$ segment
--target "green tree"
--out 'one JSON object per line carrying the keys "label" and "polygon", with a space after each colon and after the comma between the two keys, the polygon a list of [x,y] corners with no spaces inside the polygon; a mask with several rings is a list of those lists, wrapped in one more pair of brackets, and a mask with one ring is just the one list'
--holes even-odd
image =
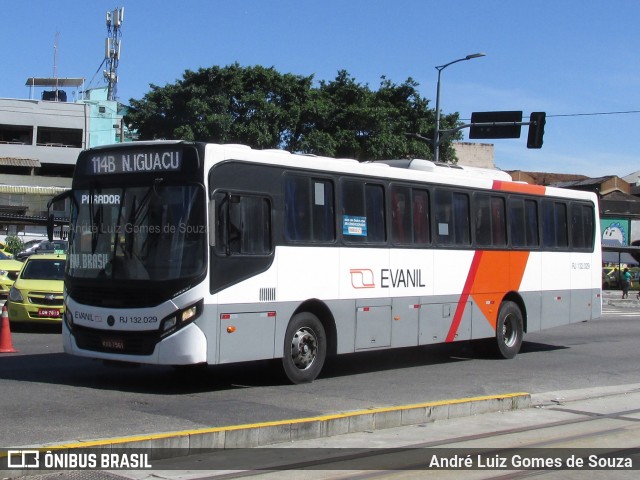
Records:
{"label": "green tree", "polygon": [[275,148],[287,144],[296,127],[301,108],[311,88],[312,78],[278,73],[273,68],[255,67],[242,68],[237,64],[226,67],[212,67],[194,72],[187,70],[182,80],[164,87],[151,85],[151,91],[141,100],[130,100],[131,110],[125,119],[139,131],[140,139],[179,139],[248,144],[256,148]]}
{"label": "green tree", "polygon": [[10,235],[5,238],[5,247],[6,251],[14,255],[22,251],[24,247],[23,241],[18,237],[14,235]]}
{"label": "green tree", "polygon": [[[383,77],[376,92],[358,82],[343,69],[332,81],[320,81],[317,87],[313,87],[313,77],[278,73],[272,67],[240,67],[237,63],[226,67],[212,67],[194,72],[187,70],[182,80],[164,87],[151,85],[151,91],[140,100],[130,100],[131,109],[126,119],[140,133],[140,139],[174,138],[229,143],[242,143],[257,148],[283,148],[290,151],[364,160],[388,158],[433,158],[431,144],[407,137],[406,133],[417,133],[432,139],[435,120],[434,110],[429,108],[429,101],[419,95],[417,82],[410,78],[398,85]],[[441,128],[451,128],[458,124],[458,114],[441,115]],[[441,158],[455,162],[455,154],[449,142],[441,146]],[[459,133],[449,140],[461,137]]]}

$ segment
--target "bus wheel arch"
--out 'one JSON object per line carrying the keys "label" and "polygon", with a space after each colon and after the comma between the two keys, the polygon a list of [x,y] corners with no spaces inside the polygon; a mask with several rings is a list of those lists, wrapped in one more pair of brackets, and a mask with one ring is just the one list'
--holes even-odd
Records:
{"label": "bus wheel arch", "polygon": [[510,301],[516,304],[520,310],[522,315],[523,325],[523,331],[525,334],[528,330],[527,313],[526,307],[524,301],[519,293],[514,291],[511,291],[506,294],[502,301],[502,303],[506,301]]}
{"label": "bus wheel arch", "polygon": [[311,299],[304,302],[295,310],[294,315],[303,312],[308,312],[314,314],[322,324],[327,338],[327,355],[337,355],[337,332],[335,319],[328,306],[323,302],[317,299]]}
{"label": "bus wheel arch", "polygon": [[291,318],[287,326],[284,339],[282,364],[285,375],[293,384],[310,383],[318,376],[322,369],[328,352],[336,347],[329,347],[336,342],[330,342],[330,338],[335,336],[335,325],[327,318],[320,302],[308,302],[298,308]]}

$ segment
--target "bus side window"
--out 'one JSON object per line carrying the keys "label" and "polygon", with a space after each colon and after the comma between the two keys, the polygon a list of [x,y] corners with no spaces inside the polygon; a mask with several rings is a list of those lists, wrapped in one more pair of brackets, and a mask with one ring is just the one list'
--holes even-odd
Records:
{"label": "bus side window", "polygon": [[285,182],[285,235],[286,239],[291,241],[308,240],[311,232],[311,224],[309,186],[309,182],[307,178],[289,176]]}
{"label": "bus side window", "polygon": [[412,191],[413,197],[413,221],[414,243],[418,245],[424,245],[430,243],[430,230],[429,207],[429,196],[428,191],[415,189]]}
{"label": "bus side window", "polygon": [[592,250],[594,241],[594,232],[593,228],[594,208],[588,205],[573,203],[570,210],[571,214],[571,229],[572,247],[577,249]]}
{"label": "bus side window", "polygon": [[557,246],[565,248],[569,246],[568,227],[567,206],[565,203],[557,202],[555,204],[556,227],[557,229]]}
{"label": "bus side window", "polygon": [[475,241],[478,246],[490,246],[492,242],[491,237],[491,226],[490,203],[490,196],[482,194],[477,194],[475,198],[475,219],[474,223],[475,235]]}
{"label": "bus side window", "polygon": [[476,194],[475,199],[475,219],[474,223],[475,231],[475,241],[478,246],[500,247],[504,247],[506,243],[505,201],[503,197],[495,196],[484,194]]}
{"label": "bus side window", "polygon": [[556,221],[553,201],[549,200],[543,200],[542,205],[542,217],[543,239],[543,246],[547,248],[551,248],[556,246],[555,229],[556,231]]}
{"label": "bus side window", "polygon": [[285,183],[285,238],[290,241],[322,241],[326,242],[335,240],[335,225],[334,212],[333,185],[331,181],[322,179],[315,179],[299,176],[287,176]]}
{"label": "bus side window", "polygon": [[549,248],[567,248],[569,244],[568,241],[568,228],[567,207],[566,203],[549,200],[543,200],[542,206],[543,222],[543,246]]}
{"label": "bus side window", "polygon": [[335,216],[333,188],[333,184],[330,180],[316,179],[312,180],[313,203],[312,207],[313,219],[313,240],[320,241],[331,242],[335,240]]}
{"label": "bus side window", "polygon": [[593,251],[594,243],[594,220],[595,216],[594,209],[591,205],[582,205],[582,211],[584,230],[584,236],[585,240],[584,247],[590,251]]}
{"label": "bus side window", "polygon": [[453,195],[454,219],[455,241],[455,245],[470,245],[470,219],[469,196],[465,193],[454,192]]}
{"label": "bus side window", "polygon": [[393,242],[397,244],[406,244],[411,243],[411,239],[410,234],[411,230],[411,205],[409,201],[410,193],[410,189],[407,187],[393,186],[391,193],[391,208],[392,220],[391,229]]}
{"label": "bus side window", "polygon": [[342,222],[343,238],[349,242],[374,242],[381,243],[386,241],[385,209],[384,190],[382,185],[349,180],[344,182],[342,186],[341,201],[343,211]]}
{"label": "bus side window", "polygon": [[435,193],[435,237],[438,244],[447,245],[453,244],[453,233],[452,206],[452,192],[438,189]]}
{"label": "bus side window", "polygon": [[385,208],[384,189],[382,185],[370,184],[365,185],[366,199],[366,208],[368,227],[368,233],[367,240],[371,242],[385,242],[386,238],[385,215]]}
{"label": "bus side window", "polygon": [[269,198],[259,196],[217,193],[215,202],[217,206],[216,225],[217,239],[215,248],[217,253],[225,255],[262,255],[269,254],[271,250],[271,210]]}
{"label": "bus side window", "polygon": [[584,229],[582,217],[582,205],[574,203],[570,204],[571,232],[571,239],[572,247],[577,249],[581,249],[585,247],[584,240]]}
{"label": "bus side window", "polygon": [[509,218],[511,241],[512,247],[522,247],[526,246],[526,236],[527,232],[525,228],[525,217],[524,200],[520,198],[509,198]]}
{"label": "bus side window", "polygon": [[524,202],[524,214],[526,238],[525,242],[527,247],[538,247],[540,243],[539,237],[538,216],[538,203],[534,200],[526,199]]}
{"label": "bus side window", "polygon": [[492,231],[492,240],[493,246],[500,247],[504,247],[506,244],[506,233],[505,210],[505,201],[503,197],[493,196],[491,199],[491,209]]}

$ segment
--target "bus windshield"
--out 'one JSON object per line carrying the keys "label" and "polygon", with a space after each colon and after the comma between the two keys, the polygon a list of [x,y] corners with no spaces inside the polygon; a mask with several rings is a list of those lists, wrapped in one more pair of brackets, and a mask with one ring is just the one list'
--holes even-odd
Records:
{"label": "bus windshield", "polygon": [[68,273],[71,278],[94,279],[117,279],[139,281],[163,281],[183,279],[197,275],[205,268],[206,235],[204,191],[200,184],[168,185],[156,183],[150,186],[96,187],[74,190],[71,224],[71,237],[68,260]]}

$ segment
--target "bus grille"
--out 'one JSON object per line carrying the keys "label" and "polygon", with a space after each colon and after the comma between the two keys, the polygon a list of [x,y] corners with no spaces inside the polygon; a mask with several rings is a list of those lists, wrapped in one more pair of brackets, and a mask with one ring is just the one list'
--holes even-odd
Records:
{"label": "bus grille", "polygon": [[[86,350],[109,353],[113,353],[133,355],[151,355],[160,339],[158,332],[130,332],[99,330],[75,325],[73,328],[73,334],[79,348]],[[121,344],[123,348],[114,348],[115,344]]]}

